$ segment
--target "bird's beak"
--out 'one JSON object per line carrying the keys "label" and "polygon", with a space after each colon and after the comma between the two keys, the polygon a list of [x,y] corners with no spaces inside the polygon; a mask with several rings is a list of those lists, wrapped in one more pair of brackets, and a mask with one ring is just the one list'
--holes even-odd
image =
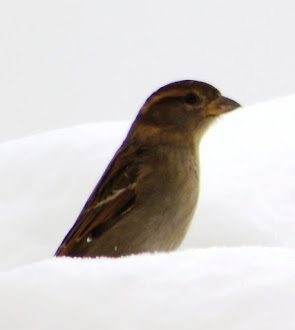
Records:
{"label": "bird's beak", "polygon": [[222,114],[233,110],[239,107],[241,107],[242,106],[233,100],[222,96],[219,97],[219,98],[209,103],[206,108],[206,114],[209,115],[215,115],[217,116]]}

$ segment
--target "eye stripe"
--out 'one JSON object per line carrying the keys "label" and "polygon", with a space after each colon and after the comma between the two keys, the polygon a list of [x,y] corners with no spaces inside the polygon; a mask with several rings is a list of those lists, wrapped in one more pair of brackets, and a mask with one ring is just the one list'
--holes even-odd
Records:
{"label": "eye stripe", "polygon": [[179,93],[179,91],[177,91],[178,93],[173,94],[170,92],[164,93],[161,95],[153,95],[146,101],[141,110],[142,114],[146,112],[147,110],[160,102],[172,100],[176,100],[183,101],[183,93]]}

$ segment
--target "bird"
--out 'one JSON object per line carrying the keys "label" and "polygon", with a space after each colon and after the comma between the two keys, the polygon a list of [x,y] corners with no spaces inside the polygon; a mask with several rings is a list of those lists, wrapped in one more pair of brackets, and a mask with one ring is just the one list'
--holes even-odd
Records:
{"label": "bird", "polygon": [[206,130],[218,116],[240,107],[237,102],[224,96],[214,87],[204,82],[189,80],[182,80],[161,87],[148,98],[139,111],[123,143],[110,162],[100,180],[94,189],[77,219],[57,250],[54,256],[83,257],[118,257],[149,252],[171,251],[178,248],[185,236],[196,208],[199,192],[199,144]]}

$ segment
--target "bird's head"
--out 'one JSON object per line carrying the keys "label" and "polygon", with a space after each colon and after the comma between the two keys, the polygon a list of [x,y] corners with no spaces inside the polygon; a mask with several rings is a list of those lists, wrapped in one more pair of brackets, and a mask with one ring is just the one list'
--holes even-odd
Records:
{"label": "bird's head", "polygon": [[141,130],[146,135],[156,133],[156,135],[161,134],[165,136],[173,134],[175,135],[184,134],[184,136],[192,136],[201,138],[204,132],[212,121],[220,115],[230,111],[241,106],[236,102],[223,96],[217,89],[210,85],[205,83],[191,80],[183,80],[185,81],[174,82],[159,89],[148,98],[142,107],[135,122],[141,126]]}

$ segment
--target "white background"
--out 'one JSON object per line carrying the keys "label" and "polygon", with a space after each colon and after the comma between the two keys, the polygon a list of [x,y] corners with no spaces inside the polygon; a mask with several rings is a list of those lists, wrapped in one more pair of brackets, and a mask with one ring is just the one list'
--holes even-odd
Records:
{"label": "white background", "polygon": [[[105,2],[84,0],[28,1],[1,1],[0,6],[0,112],[0,141],[41,132],[40,134],[0,144],[0,328],[17,330],[88,329],[126,329],[295,330],[295,289],[294,154],[295,78],[294,1],[143,1]],[[132,256],[114,260],[107,258],[91,259],[53,258],[54,252],[72,225],[111,157],[120,144],[140,106],[152,92],[163,84],[186,78],[204,80],[219,88],[223,94],[247,105],[266,100],[272,101],[234,111],[218,121],[204,137],[201,147],[201,179],[200,200],[189,232],[180,251],[164,254]],[[58,127],[67,127],[57,131],[43,132]],[[294,94],[290,97],[272,100],[286,94]],[[120,122],[104,122],[115,118]]]}
{"label": "white background", "polygon": [[246,1],[228,0],[223,1],[213,0],[106,1],[72,0],[34,1],[13,0],[0,2],[0,109],[1,113],[0,140],[6,139],[44,130],[106,119],[133,119],[142,103],[157,88],[172,81],[186,79],[203,80],[216,86],[226,95],[245,105],[294,93],[295,79],[295,47],[294,36],[295,30],[294,15],[295,5],[293,0]]}

